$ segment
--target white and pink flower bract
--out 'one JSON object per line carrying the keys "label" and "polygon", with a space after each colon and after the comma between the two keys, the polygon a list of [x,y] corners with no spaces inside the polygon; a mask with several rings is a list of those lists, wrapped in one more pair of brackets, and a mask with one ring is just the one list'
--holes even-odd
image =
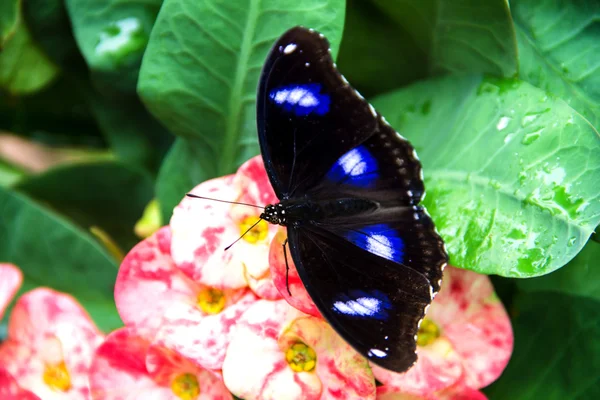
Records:
{"label": "white and pink flower bract", "polygon": [[115,288],[115,299],[118,311],[126,326],[134,328],[143,336],[152,340],[157,344],[176,351],[193,360],[201,367],[217,370],[221,368],[229,340],[230,333],[235,322],[257,297],[247,288],[221,290],[203,285],[191,279],[174,264],[170,254],[171,242],[170,227],[164,227],[137,245],[127,254],[120,268]]}
{"label": "white and pink flower bract", "polygon": [[91,400],[173,400],[178,399],[211,400],[229,400],[233,397],[225,387],[219,374],[201,368],[175,352],[151,344],[149,340],[141,336],[132,328],[122,328],[110,334],[102,345],[98,347],[90,372]]}
{"label": "white and pink flower bract", "polygon": [[263,220],[228,251],[222,251],[235,240],[258,219],[264,205],[278,201],[268,180],[261,158],[258,156],[251,159],[241,166],[235,175],[218,178],[202,183],[190,192],[195,195],[217,199],[259,205],[259,208],[185,197],[175,209],[170,222],[173,237],[171,247],[173,259],[176,265],[196,282],[221,289],[237,289],[249,286],[258,296],[272,300],[280,298],[279,293],[272,284],[268,260],[269,244],[277,229]]}
{"label": "white and pink flower bract", "polygon": [[223,367],[223,374],[226,385],[234,394],[246,400],[263,399],[296,399],[300,400],[329,399],[375,399],[375,384],[372,373],[366,360],[341,339],[330,326],[321,319],[307,315],[289,306],[284,300],[274,301],[259,300],[245,312],[236,327],[235,333],[229,346]]}
{"label": "white and pink flower bract", "polygon": [[15,265],[7,263],[0,263],[0,321],[3,317],[7,306],[12,300],[22,283],[23,277],[21,271]]}
{"label": "white and pink flower bract", "polygon": [[17,302],[10,316],[8,327],[8,339],[0,345],[0,364],[14,380],[5,379],[13,388],[15,383],[22,388],[29,390],[44,400],[63,399],[76,400],[89,398],[88,372],[94,350],[102,342],[103,337],[87,314],[73,297],[47,288],[38,288],[23,295]]}

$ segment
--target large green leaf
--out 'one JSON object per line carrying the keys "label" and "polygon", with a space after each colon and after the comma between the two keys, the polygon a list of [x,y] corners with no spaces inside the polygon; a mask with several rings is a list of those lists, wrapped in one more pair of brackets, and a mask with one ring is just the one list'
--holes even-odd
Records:
{"label": "large green leaf", "polygon": [[513,307],[513,313],[517,315],[513,321],[515,344],[513,355],[507,368],[499,380],[485,390],[491,400],[498,399],[523,400],[537,399],[554,400],[600,399],[600,387],[598,383],[600,367],[600,341],[596,339],[600,336],[600,302],[592,299],[550,292],[540,292],[535,294],[521,294]]}
{"label": "large green leaf", "polygon": [[519,280],[518,285],[520,289],[528,291],[555,291],[590,297],[600,300],[600,243],[590,239],[581,252],[565,266],[557,271],[545,276],[526,280]]}
{"label": "large green leaf", "polygon": [[40,175],[34,176],[20,182],[15,188],[68,217],[86,230],[94,226],[103,229],[124,251],[128,250],[140,240],[135,236],[133,228],[137,220],[142,216],[145,206],[153,198],[153,181],[147,173],[131,166],[115,162],[100,162],[85,164],[73,164],[52,169]]}
{"label": "large green leaf", "polygon": [[483,79],[479,77],[450,77],[416,84],[402,90],[378,98],[374,103],[396,128],[412,141],[423,163],[428,193],[425,202],[446,244],[453,264],[487,274],[518,277],[536,276],[548,273],[564,265],[578,253],[600,221],[600,193],[597,188],[600,177],[600,136],[587,121],[565,103],[524,82],[512,80]]}
{"label": "large green leaf", "polygon": [[161,9],[143,60],[138,88],[140,95],[152,113],[177,135],[201,140],[207,158],[202,162],[214,165],[213,171],[219,174],[230,173],[245,160],[258,153],[255,117],[255,101],[259,75],[268,50],[284,31],[296,25],[303,25],[319,30],[330,39],[334,53],[338,47],[341,37],[345,7],[343,0],[283,0],[276,2],[253,0],[167,0]]}
{"label": "large green leaf", "polygon": [[135,2],[123,0],[65,0],[72,23],[77,42],[93,75],[99,82],[99,86],[107,90],[113,89],[134,94],[136,86],[140,63],[162,0],[140,0]]}
{"label": "large green leaf", "polygon": [[[429,61],[427,69],[430,74],[449,73],[487,73],[504,77],[513,77],[517,72],[517,49],[514,29],[507,0],[419,0],[373,0],[382,10],[407,30],[425,53]],[[399,41],[396,52],[406,52],[403,41]]]}
{"label": "large green leaf", "polygon": [[428,66],[427,55],[406,30],[387,15],[370,1],[360,0],[348,0],[344,32],[337,63],[340,70],[356,89],[367,97],[397,88],[426,76]]}
{"label": "large green leaf", "polygon": [[28,28],[23,21],[22,17],[19,17],[13,32],[3,45],[0,54],[0,90],[3,89],[13,94],[29,94],[38,90],[50,84],[58,75],[58,69],[41,51],[33,41]]}
{"label": "large green leaf", "polygon": [[97,241],[92,238],[89,234],[53,212],[37,204],[25,196],[0,187],[0,259],[17,265],[23,271],[25,278],[24,289],[40,286],[47,286],[72,294],[86,307],[100,327],[106,330],[111,329],[119,324],[113,300],[113,286],[117,271],[116,262]]}
{"label": "large green leaf", "polygon": [[211,163],[208,148],[199,141],[191,139],[178,138],[171,148],[164,161],[161,167],[156,184],[156,191],[162,217],[162,221],[169,222],[174,208],[189,191],[199,183],[216,176],[215,166]]}
{"label": "large green leaf", "polygon": [[4,46],[4,41],[12,35],[17,24],[18,12],[18,8],[20,4],[20,0],[4,0],[0,2],[0,51]]}
{"label": "large green leaf", "polygon": [[511,5],[517,31],[520,60],[520,78],[561,97],[589,120],[596,128],[600,130],[600,42],[598,34],[600,27],[600,2],[585,0],[512,0]]}

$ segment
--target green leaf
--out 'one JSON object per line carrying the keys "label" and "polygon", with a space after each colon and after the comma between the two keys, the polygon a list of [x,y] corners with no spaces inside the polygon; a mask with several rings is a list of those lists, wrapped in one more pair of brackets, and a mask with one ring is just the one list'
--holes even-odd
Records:
{"label": "green leaf", "polygon": [[542,2],[535,0],[513,0],[511,6],[516,26],[520,58],[520,78],[561,97],[591,122],[596,128],[600,130],[600,40],[598,40],[598,31],[600,27],[600,3],[586,0],[547,0]]}
{"label": "green leaf", "polygon": [[44,173],[22,181],[15,188],[32,198],[50,207],[62,215],[66,216],[87,231],[94,226],[101,228],[116,242],[123,251],[127,251],[139,241],[134,232],[134,225],[141,216],[146,205],[153,198],[153,182],[148,174],[131,166],[115,162],[100,162],[87,164],[73,164],[52,169]]}
{"label": "green leaf", "polygon": [[174,208],[181,200],[187,192],[200,183],[215,176],[216,176],[215,166],[208,160],[211,160],[208,149],[201,142],[191,139],[178,138],[165,158],[160,170],[156,184],[156,191],[163,222],[169,223]]}
{"label": "green leaf", "polygon": [[137,81],[139,69],[146,45],[162,0],[143,0],[132,2],[117,0],[65,0],[72,23],[77,42],[94,77],[105,90],[113,89],[120,92],[135,93]]}
{"label": "green leaf", "polygon": [[110,147],[114,150],[119,159],[124,162],[145,168],[154,173],[159,169],[161,162],[173,140],[173,136],[149,113],[136,95],[124,95],[113,97],[109,97],[94,91],[89,91],[88,99],[99,126]]}
{"label": "green leaf", "polygon": [[[514,29],[507,0],[424,0],[420,1],[404,0],[373,0],[381,9],[407,31],[418,44],[429,60],[427,70],[429,74],[452,73],[487,73],[502,77],[514,77],[517,72],[517,48]],[[402,53],[406,52],[403,41],[400,40],[396,51]]]}
{"label": "green leaf", "polygon": [[587,298],[549,292],[540,292],[533,294],[523,294],[518,297],[514,309],[516,317],[513,321],[515,340],[514,352],[507,368],[499,379],[485,390],[490,399],[528,400],[533,399],[557,400],[594,399],[600,398],[600,385],[598,385],[598,372],[600,368],[600,343],[597,339],[600,334],[600,302]]}
{"label": "green leaf", "polygon": [[74,295],[91,314],[95,321],[103,329],[108,330],[115,327],[114,321],[118,321],[113,299],[113,287],[117,271],[116,261],[106,252],[104,248],[87,233],[53,212],[37,204],[28,198],[0,186],[0,260],[16,264],[23,271],[25,279],[24,290],[39,286],[46,286]]}
{"label": "green leaf", "polygon": [[283,0],[276,2],[249,0],[210,1],[206,0],[170,0],[163,5],[151,36],[141,69],[138,90],[143,100],[150,110],[169,130],[178,135],[202,141],[208,159],[203,161],[207,164],[213,164],[217,174],[230,173],[245,160],[258,153],[255,113],[255,101],[259,75],[267,53],[278,37],[286,30],[296,25],[302,25],[319,30],[329,38],[334,53],[340,43],[344,13],[344,0]]}
{"label": "green leaf", "polygon": [[337,63],[340,70],[356,89],[367,97],[403,86],[426,76],[428,65],[426,54],[404,28],[393,20],[370,1],[358,0],[348,0],[344,32]]}
{"label": "green leaf", "polygon": [[564,102],[549,95],[525,82],[476,77],[449,77],[416,84],[402,90],[378,98],[374,103],[396,128],[411,140],[422,160],[428,193],[425,202],[447,246],[452,264],[482,273],[516,277],[528,277],[546,274],[564,265],[578,253],[600,221],[600,206],[598,184],[600,177],[600,137],[590,124]]}
{"label": "green leaf", "polygon": [[17,24],[18,12],[18,8],[20,4],[20,0],[3,0],[0,4],[0,51],[4,46],[5,41],[13,34]]}
{"label": "green leaf", "polygon": [[0,186],[7,187],[13,185],[25,176],[25,172],[15,166],[8,163],[2,159],[0,159]]}
{"label": "green leaf", "polygon": [[595,298],[600,301],[600,243],[592,240],[589,240],[581,252],[565,266],[559,270],[545,276],[532,279],[523,280],[519,280],[518,285],[521,290],[530,291],[554,291]]}
{"label": "green leaf", "polygon": [[8,40],[6,40],[0,53],[0,89],[3,89],[13,94],[29,94],[41,89],[51,83],[57,76],[59,72],[57,68],[41,51],[33,41],[27,26],[24,23],[20,17],[13,33]]}
{"label": "green leaf", "polygon": [[79,77],[87,77],[87,68],[82,56],[76,44],[64,0],[26,0],[23,4],[23,13],[28,26],[29,26],[32,36],[52,61],[58,65],[64,70],[69,72],[70,78],[74,73]]}

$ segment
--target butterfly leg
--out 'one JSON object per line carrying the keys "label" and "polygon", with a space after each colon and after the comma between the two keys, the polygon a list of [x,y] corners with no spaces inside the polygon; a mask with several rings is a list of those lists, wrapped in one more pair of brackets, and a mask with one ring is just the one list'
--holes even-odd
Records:
{"label": "butterfly leg", "polygon": [[291,292],[289,288],[289,266],[288,262],[286,246],[288,242],[288,239],[286,238],[283,244],[283,250],[286,266],[286,288],[288,292],[289,295],[292,296]]}

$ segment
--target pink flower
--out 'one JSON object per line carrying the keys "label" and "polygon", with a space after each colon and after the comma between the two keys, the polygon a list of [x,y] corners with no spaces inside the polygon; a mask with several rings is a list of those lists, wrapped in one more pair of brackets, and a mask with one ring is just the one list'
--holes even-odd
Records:
{"label": "pink flower", "polygon": [[4,376],[4,381],[11,387],[19,386],[28,389],[44,400],[61,399],[87,399],[89,395],[88,372],[93,352],[102,340],[102,336],[85,311],[71,296],[45,288],[38,288],[23,295],[17,302],[11,314],[8,326],[8,338],[0,347],[0,364],[11,377]]}
{"label": "pink flower", "polygon": [[133,328],[122,328],[110,334],[96,352],[90,372],[90,385],[93,400],[135,400],[139,399],[152,400],[190,399],[199,400],[228,400],[233,398],[225,387],[219,374],[201,368],[172,350],[151,344],[149,340],[139,335]]}
{"label": "pink flower", "polygon": [[284,300],[276,301],[259,300],[242,315],[228,348],[223,368],[223,374],[226,386],[236,395],[246,400],[261,399],[375,399],[375,383],[367,361],[340,338],[328,324],[321,319],[307,315],[291,307]]}
{"label": "pink flower", "polygon": [[236,174],[204,182],[192,190],[193,194],[220,200],[240,202],[258,205],[259,208],[185,197],[175,209],[170,224],[173,236],[171,248],[173,260],[177,266],[196,282],[221,289],[237,289],[249,286],[260,297],[270,299],[280,299],[279,293],[271,283],[268,259],[269,244],[278,229],[263,220],[228,251],[223,250],[257,221],[264,205],[278,201],[268,181],[260,156],[251,159],[241,166]]}
{"label": "pink flower", "polygon": [[508,363],[513,347],[513,336],[510,321],[502,304],[496,296],[488,277],[470,271],[449,267],[445,271],[441,290],[433,302],[419,332],[418,349],[419,360],[407,373],[397,374],[373,365],[373,371],[377,379],[385,385],[378,387],[378,394],[398,392],[419,395],[429,395],[457,385],[472,389],[478,389],[488,385],[498,378]]}
{"label": "pink flower", "polygon": [[0,399],[5,400],[40,400],[40,398],[31,392],[20,387],[16,381],[7,371],[0,367]]}
{"label": "pink flower", "polygon": [[0,321],[2,318],[6,308],[13,298],[20,287],[23,279],[21,271],[17,267],[12,264],[4,263],[0,263]]}
{"label": "pink flower", "polygon": [[220,289],[204,285],[193,280],[176,266],[171,257],[171,235],[169,227],[164,227],[147,239],[141,242],[130,251],[122,262],[115,287],[115,299],[118,311],[126,326],[133,328],[141,335],[152,340],[154,344],[173,350],[195,362],[200,366],[211,369],[221,369],[233,325],[241,315],[256,298],[252,292],[246,288],[234,289]]}

